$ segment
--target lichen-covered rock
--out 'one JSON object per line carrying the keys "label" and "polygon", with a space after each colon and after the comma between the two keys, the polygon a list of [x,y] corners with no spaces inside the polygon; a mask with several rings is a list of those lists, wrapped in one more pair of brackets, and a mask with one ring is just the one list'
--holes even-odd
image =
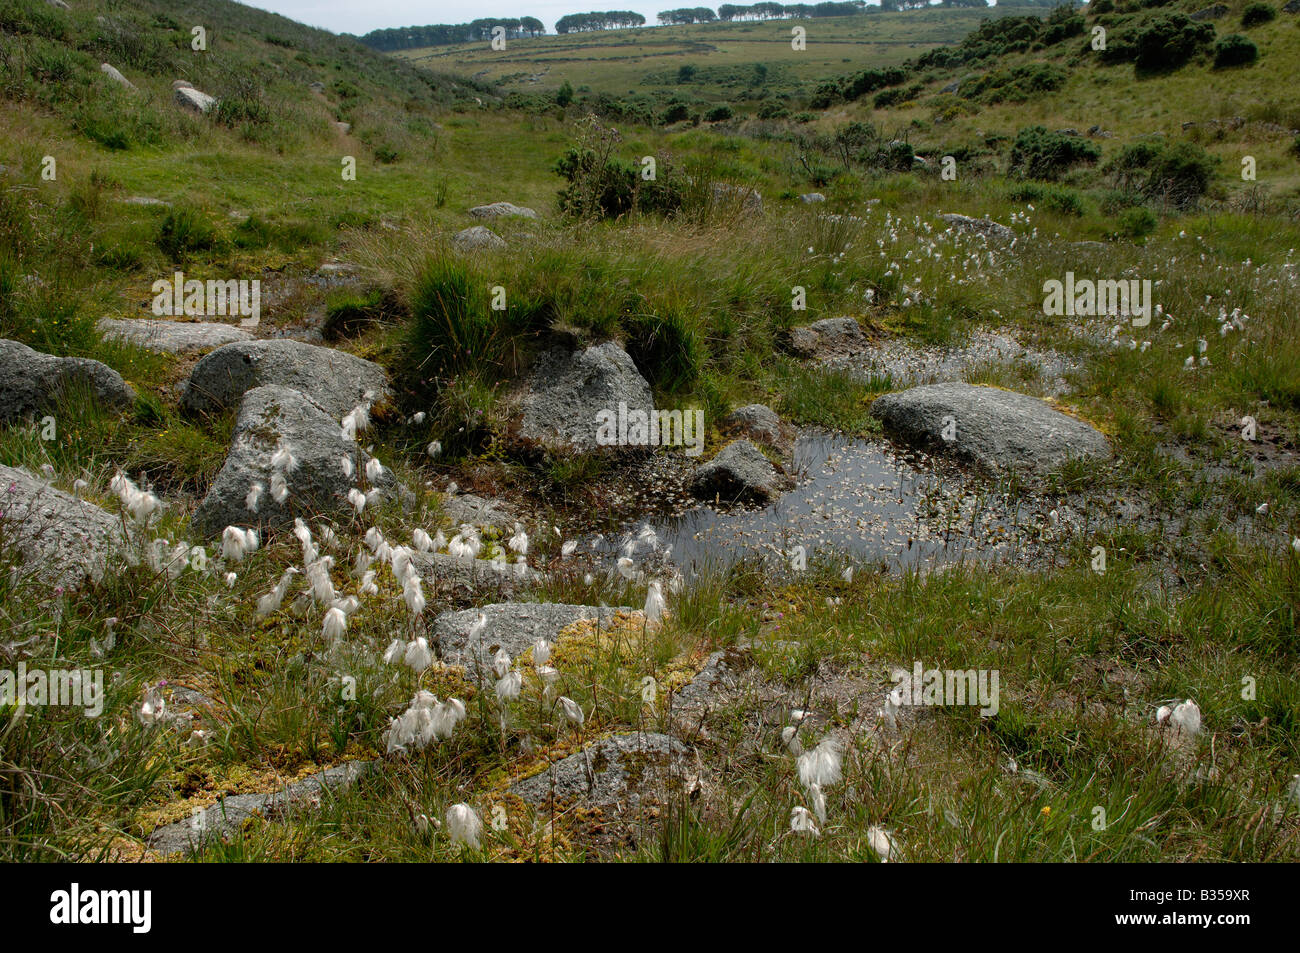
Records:
{"label": "lichen-covered rock", "polygon": [[[310,517],[351,512],[346,493],[356,484],[344,472],[341,460],[346,456],[353,460],[356,474],[362,471],[368,458],[353,441],[343,439],[339,422],[306,395],[288,387],[269,385],[249,390],[240,405],[226,461],[193,515],[192,524],[201,533],[213,537],[230,525],[276,529],[290,524],[295,516]],[[281,504],[271,496],[272,455],[280,446],[288,449],[296,462],[285,478],[290,496]],[[255,482],[263,487],[255,512],[249,509],[247,497]]]}
{"label": "lichen-covered rock", "polygon": [[790,349],[796,354],[804,358],[823,357],[851,352],[863,348],[867,342],[859,324],[853,317],[824,318],[809,325],[790,329],[789,336]]}
{"label": "lichen-covered rock", "polygon": [[52,586],[75,589],[87,582],[98,582],[103,576],[114,553],[122,548],[124,541],[121,519],[96,506],[55,488],[25,471],[0,465],[0,557],[7,563],[13,559],[12,571],[18,578],[31,578]]}
{"label": "lichen-covered rock", "polygon": [[[618,613],[633,614],[633,609],[547,603],[519,603],[509,602],[485,605],[480,608],[442,613],[434,622],[431,632],[441,659],[448,664],[463,665],[472,672],[477,663],[487,670],[497,648],[503,649],[513,658],[526,651],[539,639],[554,641],[562,630],[582,620],[591,620],[601,626],[608,626]],[[480,612],[487,618],[484,627],[471,638],[471,632]]]}
{"label": "lichen-covered rock", "polygon": [[518,517],[500,501],[487,499],[471,494],[459,494],[445,497],[441,504],[442,514],[456,527],[467,524],[482,530],[512,526]]}
{"label": "lichen-covered rock", "polygon": [[510,792],[532,804],[572,804],[581,803],[592,806],[617,806],[634,809],[645,803],[664,803],[680,790],[691,775],[687,745],[667,735],[648,732],[614,735],[591,743],[583,749],[551,765],[541,772],[511,785]]}
{"label": "lichen-covered rock", "polygon": [[36,351],[18,342],[0,339],[0,423],[7,423],[55,410],[61,399],[87,393],[103,408],[110,411],[121,412],[134,406],[136,394],[119,374],[101,362],[85,358],[57,357]]}
{"label": "lichen-covered rock", "polygon": [[338,350],[290,340],[279,339],[246,341],[224,345],[206,356],[195,366],[182,394],[179,406],[187,413],[219,413],[238,404],[245,393],[256,387],[270,385],[292,388],[307,395],[337,421],[359,404],[378,402],[388,397],[389,391],[385,370],[377,364]]}
{"label": "lichen-covered rock", "polygon": [[128,80],[123,74],[110,64],[106,62],[101,64],[100,70],[111,81],[131,91],[137,91],[135,85]]}
{"label": "lichen-covered rock", "polygon": [[518,432],[521,438],[550,448],[590,452],[600,448],[598,415],[602,413],[617,415],[622,407],[647,413],[653,410],[653,398],[650,387],[628,354],[614,342],[608,341],[578,352],[558,346],[542,354],[534,366],[522,398],[522,417]]}
{"label": "lichen-covered rock", "polygon": [[1013,229],[988,219],[974,218],[960,214],[950,213],[939,216],[953,228],[957,230],[981,234],[989,238],[1009,242],[1017,236]]}
{"label": "lichen-covered rock", "polygon": [[506,241],[484,226],[479,225],[467,228],[457,233],[452,240],[455,246],[463,250],[492,249],[502,249],[506,247]]}
{"label": "lichen-covered rock", "polygon": [[472,217],[482,219],[491,219],[505,217],[521,217],[531,219],[537,219],[537,212],[530,208],[517,206],[507,202],[498,202],[470,208],[467,213]]}
{"label": "lichen-covered rock", "polygon": [[715,208],[726,211],[735,211],[744,216],[761,215],[764,209],[762,196],[759,192],[751,188],[718,182],[712,184],[711,191],[712,203]]}

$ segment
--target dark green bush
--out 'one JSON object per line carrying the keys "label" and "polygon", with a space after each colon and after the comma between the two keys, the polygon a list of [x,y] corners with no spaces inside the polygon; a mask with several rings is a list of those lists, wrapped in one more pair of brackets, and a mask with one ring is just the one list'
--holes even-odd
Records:
{"label": "dark green bush", "polygon": [[1207,192],[1214,173],[1216,160],[1202,148],[1190,142],[1182,142],[1171,145],[1159,140],[1148,140],[1127,146],[1107,167],[1120,190],[1149,199],[1160,199],[1180,207],[1191,207]]}
{"label": "dark green bush", "polygon": [[1078,136],[1048,131],[1044,126],[1033,126],[1020,130],[1012,147],[1010,158],[1009,172],[1018,177],[1050,180],[1056,178],[1075,165],[1096,163],[1102,152],[1097,145]]}
{"label": "dark green bush", "polygon": [[731,107],[727,104],[723,103],[710,108],[705,115],[705,121],[710,122],[719,122],[728,120],[732,118],[733,114]]}
{"label": "dark green bush", "polygon": [[1152,211],[1144,206],[1135,206],[1123,210],[1118,217],[1119,233],[1128,237],[1138,239],[1145,237],[1154,231],[1158,223],[1156,217]]}
{"label": "dark green bush", "polygon": [[1244,29],[1272,21],[1277,17],[1277,9],[1268,3],[1256,2],[1246,6],[1242,14],[1241,25]]}
{"label": "dark green bush", "polygon": [[1161,72],[1179,68],[1200,52],[1209,47],[1215,37],[1215,30],[1212,24],[1195,22],[1183,13],[1162,14],[1150,21],[1138,31],[1134,39],[1135,64],[1138,70],[1145,72]]}
{"label": "dark green bush", "polygon": [[1258,60],[1259,52],[1255,43],[1243,35],[1237,34],[1232,34],[1222,38],[1216,43],[1214,53],[1214,65],[1216,69],[1233,67],[1252,64]]}

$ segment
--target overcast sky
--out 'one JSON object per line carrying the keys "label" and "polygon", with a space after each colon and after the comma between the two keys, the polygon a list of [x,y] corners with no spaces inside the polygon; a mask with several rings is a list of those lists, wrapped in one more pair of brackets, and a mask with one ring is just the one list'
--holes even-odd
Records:
{"label": "overcast sky", "polygon": [[276,12],[308,25],[322,27],[336,33],[362,34],[381,28],[444,23],[461,23],[484,17],[512,17],[533,16],[543,21],[548,31],[553,32],[555,21],[565,14],[614,9],[636,11],[646,16],[648,24],[653,24],[658,11],[685,6],[709,6],[715,10],[722,0],[715,3],[705,0],[651,3],[610,0],[559,2],[552,0],[427,0],[260,0],[243,0],[250,5]]}

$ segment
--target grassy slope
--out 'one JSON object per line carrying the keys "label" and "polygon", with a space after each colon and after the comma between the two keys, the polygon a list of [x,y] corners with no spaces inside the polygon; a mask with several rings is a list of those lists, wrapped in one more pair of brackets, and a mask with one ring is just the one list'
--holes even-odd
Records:
{"label": "grassy slope", "polygon": [[[712,420],[733,404],[763,398],[794,420],[867,431],[868,387],[801,369],[772,352],[781,328],[818,317],[852,313],[877,332],[927,341],[958,340],[975,324],[1008,325],[1030,340],[1088,355],[1073,406],[1113,435],[1122,461],[1115,470],[1061,474],[1056,484],[1152,498],[1181,523],[1179,540],[1121,525],[1082,538],[1042,573],[960,571],[914,579],[860,575],[843,585],[835,558],[776,592],[746,571],[710,582],[674,605],[676,620],[634,658],[567,656],[564,689],[594,715],[587,732],[662,722],[628,701],[644,673],[662,678],[715,647],[757,638],[760,667],[797,702],[820,664],[885,685],[888,665],[909,659],[1002,669],[1006,716],[988,724],[940,710],[901,747],[863,741],[831,795],[834,832],[814,844],[779,835],[800,795],[774,738],[742,761],[726,792],[734,805],[758,792],[748,813],[681,814],[643,854],[681,858],[861,858],[867,825],[887,824],[914,859],[1294,859],[1295,814],[1262,814],[1300,764],[1295,683],[1300,562],[1285,545],[1300,529],[1295,464],[1253,477],[1232,423],[1250,411],[1279,449],[1300,434],[1294,285],[1239,262],[1293,263],[1300,230],[1284,218],[1231,212],[1167,217],[1145,246],[1114,241],[1096,266],[1158,276],[1177,327],[1146,352],[1084,346],[1040,313],[1042,279],[1082,265],[1066,245],[1040,240],[989,271],[926,236],[936,211],[1025,215],[1025,201],[997,175],[943,183],[931,175],[838,174],[825,189],[832,209],[865,215],[862,231],[819,224],[794,198],[808,183],[790,144],[737,129],[624,129],[621,156],[665,151],[764,190],[770,211],[763,230],[726,219],[664,222],[653,217],[571,229],[554,219],[552,162],[572,139],[566,121],[478,107],[486,92],[450,82],[431,91],[426,116],[441,128],[402,129],[408,75],[362,53],[368,80],[325,47],[302,54],[323,61],[266,90],[278,118],[269,130],[178,119],[167,102],[173,73],[220,83],[220,75],[179,57],[154,74],[122,68],[150,93],[161,138],[112,150],[79,133],[79,102],[12,97],[0,107],[6,238],[24,231],[15,273],[42,275],[50,293],[23,290],[3,329],[55,350],[97,355],[123,370],[146,398],[139,412],[117,422],[75,406],[60,414],[62,441],[51,447],[21,426],[0,435],[0,462],[56,468],[60,486],[86,471],[100,500],[115,463],[178,493],[198,493],[222,460],[223,427],[177,419],[168,387],[185,365],[100,343],[88,328],[101,313],[137,314],[151,281],[181,264],[196,275],[304,274],[331,256],[360,262],[372,280],[408,293],[425,253],[466,223],[464,206],[504,198],[545,211],[535,244],[463,266],[475,284],[505,283],[514,299],[552,305],[556,322],[591,336],[626,335],[625,292],[645,315],[673,316],[700,347],[693,377],[658,387],[665,400],[707,405]],[[58,635],[47,659],[86,664],[107,615],[122,619],[112,668],[122,674],[103,722],[33,712],[8,737],[3,849],[13,858],[85,855],[232,790],[253,790],[313,766],[382,749],[382,732],[417,687],[409,672],[392,682],[377,653],[408,622],[393,584],[352,623],[348,658],[305,663],[300,652],[321,650],[319,614],[253,622],[250,606],[297,556],[291,540],[274,542],[241,570],[232,594],[213,576],[123,573],[87,599],[36,591],[0,594],[9,642],[39,631]],[[443,748],[390,769],[333,809],[291,825],[260,824],[219,857],[456,857],[444,839],[419,836],[410,818],[467,798],[487,814],[503,778],[535,762],[498,734],[490,707]],[[1214,77],[1201,66],[1131,86],[1131,68],[1079,67],[1063,91],[1018,108],[992,106],[948,129],[928,126],[927,103],[874,117],[892,125],[921,121],[913,141],[937,147],[980,130],[1010,133],[1030,121],[1114,129],[1115,144],[1146,131],[1143,109],[1176,135],[1185,95],[1216,79],[1231,111],[1256,87],[1271,102],[1294,55],[1295,22],[1286,19],[1257,32],[1273,38],[1259,67]],[[205,750],[181,748],[179,734],[143,732],[130,716],[143,684],[167,677],[219,697],[228,728]],[[548,474],[493,470],[488,454],[432,465],[407,451],[445,433],[380,426],[376,451],[414,485],[480,474],[520,490]],[[194,208],[216,233],[216,245],[175,262],[154,243],[166,212],[112,201],[142,193]],[[1158,701],[1193,695],[1208,726],[1196,760],[1169,755],[1144,725]],[[564,816],[551,843],[510,803],[511,836],[491,840],[490,856],[579,856],[581,819]],[[1083,218],[1038,207],[1021,230],[1099,238],[1113,226],[1082,180]],[[245,22],[234,5],[212,5],[234,17],[216,50],[238,62],[299,55],[233,25]],[[550,597],[640,605],[642,589],[568,579]],[[415,517],[385,510],[377,519],[394,539],[439,522],[437,493],[425,493]],[[560,754],[572,739],[527,704],[518,715],[540,753]],[[267,311],[268,325],[291,324],[324,304],[307,292]],[[399,334],[367,333],[343,346],[388,359],[400,354]],[[240,248],[237,209],[273,225],[271,244]],[[1252,314],[1249,332],[1220,341],[1215,318],[1220,303]],[[339,707],[329,680],[342,664],[358,678],[364,703]],[[319,101],[305,84],[335,77],[362,89],[349,113],[336,92]],[[1181,362],[1198,336],[1211,340],[1213,371],[1186,374]],[[1238,532],[1261,499],[1271,500],[1267,544]],[[50,771],[63,802],[26,798],[23,778]],[[372,119],[373,142],[337,137],[329,118]],[[745,735],[740,709],[706,754],[722,757]],[[59,751],[118,751],[110,773],[58,755]],[[1048,777],[1048,789],[1005,776],[1006,756]],[[1102,581],[1085,569],[1092,544],[1110,550],[1114,567]],[[581,483],[555,485],[542,498],[586,505]],[[361,158],[358,182],[341,183],[336,166],[345,149]],[[1126,819],[1108,834],[1089,824],[1096,804]],[[186,537],[183,501],[158,530],[172,540]],[[790,285],[809,288],[810,312],[789,312]],[[832,112],[820,126],[871,114],[858,103]],[[39,181],[40,156],[59,157],[59,180]],[[473,696],[473,687],[439,679],[424,688]],[[902,306],[902,283],[925,291],[921,307]],[[101,82],[85,101],[108,110],[113,94]],[[1258,701],[1239,697],[1243,673],[1259,680]],[[71,301],[66,324],[51,326],[54,302]],[[385,143],[401,153],[394,163],[373,158]],[[1177,465],[1159,450],[1171,444],[1190,460]],[[794,659],[767,644],[800,642]],[[294,43],[331,43],[303,30]]]}

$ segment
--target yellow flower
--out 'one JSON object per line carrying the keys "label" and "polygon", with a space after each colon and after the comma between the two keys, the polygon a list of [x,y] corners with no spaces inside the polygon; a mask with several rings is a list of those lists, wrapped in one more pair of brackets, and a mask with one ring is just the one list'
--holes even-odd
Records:
{"label": "yellow flower", "polygon": [[1040,811],[1041,815],[1045,817],[1050,816],[1051,812],[1051,808],[1050,805],[1046,805]]}

